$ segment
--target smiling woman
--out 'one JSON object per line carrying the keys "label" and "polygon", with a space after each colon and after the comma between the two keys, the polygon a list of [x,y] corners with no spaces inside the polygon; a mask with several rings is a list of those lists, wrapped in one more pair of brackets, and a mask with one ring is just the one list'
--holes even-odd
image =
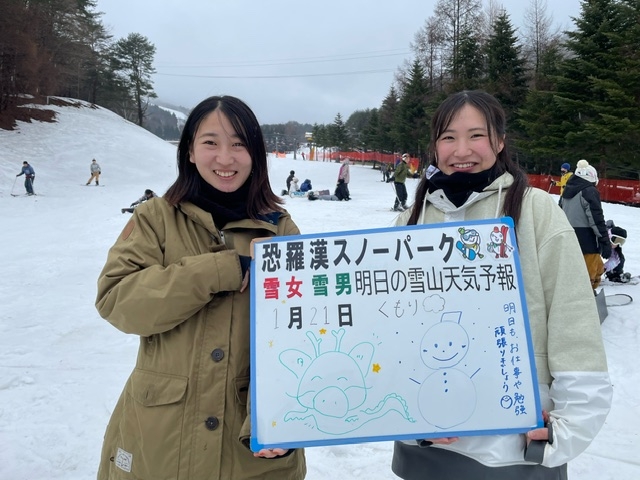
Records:
{"label": "smiling woman", "polygon": [[252,165],[251,157],[238,133],[234,129],[227,117],[217,109],[207,116],[202,122],[197,130],[190,154],[190,161],[195,164],[199,174],[208,184],[222,192],[230,193],[239,189],[246,181],[251,173]]}
{"label": "smiling woman", "polygon": [[[414,206],[400,215],[397,225],[455,222],[509,216],[514,220],[538,378],[542,411],[534,412],[544,419],[544,427],[531,430],[524,435],[489,435],[395,442],[392,470],[404,480],[466,478],[490,478],[494,480],[567,480],[567,464],[588,446],[604,423],[610,407],[612,390],[608,374],[599,319],[591,286],[576,237],[566,217],[546,191],[528,186],[526,174],[507,152],[505,112],[495,97],[481,91],[464,91],[449,96],[435,111],[431,124],[431,164],[417,189]],[[495,318],[477,318],[490,329]],[[476,258],[468,255],[470,269],[481,268],[470,263]],[[458,415],[468,415],[460,407]]]}
{"label": "smiling woman", "polygon": [[114,410],[104,440],[98,480],[121,478],[203,478],[214,480],[248,478],[302,480],[307,470],[303,451],[274,448],[250,452],[251,408],[249,377],[249,273],[251,241],[257,238],[296,234],[300,233],[269,184],[264,140],[257,119],[245,103],[234,97],[210,97],[194,108],[186,121],[178,147],[178,178],[162,198],[153,198],[139,205],[110,252],[98,282],[97,308],[101,316],[123,332],[137,334],[141,338],[137,363]]}

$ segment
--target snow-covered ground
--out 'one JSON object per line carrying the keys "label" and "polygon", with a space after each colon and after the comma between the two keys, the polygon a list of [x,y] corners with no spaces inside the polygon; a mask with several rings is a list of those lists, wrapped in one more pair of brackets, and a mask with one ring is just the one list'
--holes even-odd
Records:
{"label": "snow-covered ground", "polygon": [[[111,412],[133,366],[138,344],[137,337],[123,334],[101,319],[95,310],[96,281],[108,251],[130,216],[119,212],[150,188],[161,195],[176,177],[175,147],[106,110],[89,108],[49,107],[59,112],[58,123],[21,123],[17,131],[0,131],[0,299],[0,480],[84,480],[95,478],[103,433]],[[640,479],[640,464],[637,453],[640,446],[640,372],[638,365],[640,341],[637,302],[625,307],[612,307],[602,327],[614,389],[614,406],[603,429],[589,449],[570,464],[570,478],[584,480]],[[304,234],[391,226],[396,215],[389,210],[395,196],[391,185],[381,182],[380,171],[354,164],[351,168],[351,202],[330,202],[288,198],[286,206]],[[308,448],[308,480],[361,479],[379,480],[397,478],[390,472],[391,442]],[[339,167],[337,163],[304,161],[298,158],[269,158],[273,191],[280,192],[291,169],[301,181],[311,178],[314,189],[334,189]],[[604,203],[605,216],[628,230],[629,238],[624,247],[627,271],[640,273],[640,225],[637,208]],[[35,190],[39,195],[11,197],[10,193],[24,194],[23,177],[16,178],[23,160],[30,161],[36,172]],[[101,187],[86,186],[91,158],[96,158],[102,169]],[[604,286],[607,293],[628,293],[640,301],[640,285]],[[411,199],[418,180],[410,179],[407,183]]]}

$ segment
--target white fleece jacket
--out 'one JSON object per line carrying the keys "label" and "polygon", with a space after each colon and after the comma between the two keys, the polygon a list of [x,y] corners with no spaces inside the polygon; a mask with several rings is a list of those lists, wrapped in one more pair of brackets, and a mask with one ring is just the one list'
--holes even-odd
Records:
{"label": "white fleece jacket", "polygon": [[[585,450],[601,428],[610,409],[612,393],[596,305],[583,257],[574,232],[565,215],[550,195],[538,188],[530,188],[524,196],[520,221],[516,227],[519,254],[527,303],[542,406],[550,415],[553,426],[553,444],[546,444],[543,465],[553,467],[565,464]],[[480,193],[474,193],[464,205],[458,208],[449,201],[441,190],[427,195],[418,224],[424,224],[501,217],[505,191],[513,182],[513,177],[506,172]],[[524,463],[525,435],[494,435],[490,436],[462,437],[450,446],[435,445],[430,448],[445,448],[468,456],[488,466],[504,466]],[[412,210],[407,210],[397,218],[396,225],[406,225]]]}

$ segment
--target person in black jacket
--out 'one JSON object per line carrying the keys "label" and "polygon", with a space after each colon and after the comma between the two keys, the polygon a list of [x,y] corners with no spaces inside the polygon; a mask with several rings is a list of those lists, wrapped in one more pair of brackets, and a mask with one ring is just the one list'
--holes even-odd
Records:
{"label": "person in black jacket", "polygon": [[289,190],[290,192],[291,183],[295,176],[295,171],[291,170],[289,175],[286,180],[286,193],[288,194]]}
{"label": "person in black jacket", "polygon": [[619,283],[627,283],[630,281],[631,275],[624,271],[625,259],[622,249],[627,237],[627,233],[626,229],[615,225],[613,220],[607,220],[606,224],[609,234],[613,250],[610,258],[605,263],[605,275],[608,281]]}
{"label": "person in black jacket", "polygon": [[591,281],[592,286],[594,290],[598,287],[605,269],[602,258],[608,259],[611,255],[611,245],[604,217],[599,193],[596,187],[598,180],[597,170],[584,159],[578,162],[575,172],[568,180],[559,202],[575,232],[580,245]]}

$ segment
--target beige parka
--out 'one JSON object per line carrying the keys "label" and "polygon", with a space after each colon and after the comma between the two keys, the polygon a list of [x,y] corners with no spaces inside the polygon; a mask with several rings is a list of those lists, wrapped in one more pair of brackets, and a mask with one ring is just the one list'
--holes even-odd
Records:
{"label": "beige parka", "polygon": [[121,331],[141,336],[136,365],[117,403],[106,431],[98,475],[99,480],[178,480],[304,479],[306,468],[303,450],[295,450],[289,455],[274,459],[256,458],[246,445],[250,434],[249,390],[250,350],[249,333],[250,289],[240,293],[242,272],[238,255],[250,256],[250,243],[253,238],[298,234],[299,230],[287,213],[270,217],[271,221],[242,220],[228,223],[220,233],[210,214],[188,202],[173,208],[162,198],[155,198],[139,206],[112,248],[99,278],[96,305],[100,315]]}

